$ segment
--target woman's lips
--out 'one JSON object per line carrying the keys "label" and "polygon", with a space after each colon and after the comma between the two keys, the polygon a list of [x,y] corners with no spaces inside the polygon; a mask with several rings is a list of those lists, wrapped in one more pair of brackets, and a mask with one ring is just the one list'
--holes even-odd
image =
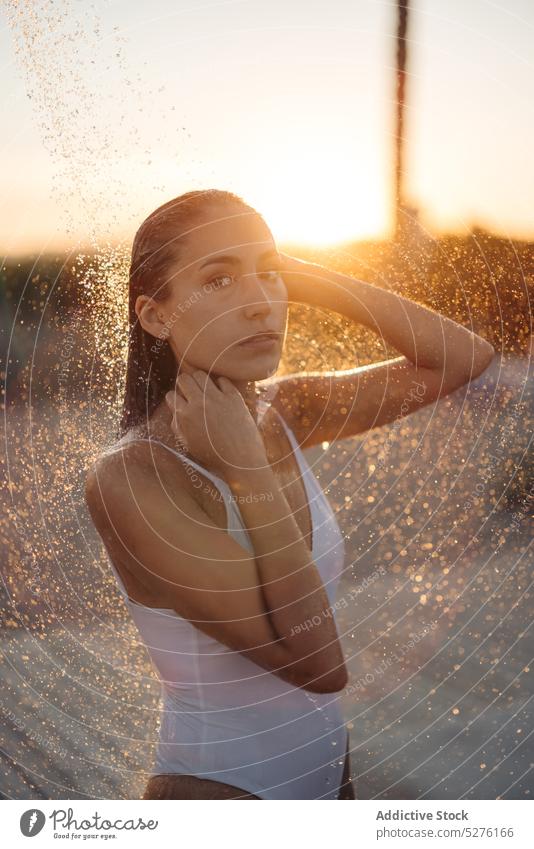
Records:
{"label": "woman's lips", "polygon": [[279,341],[279,338],[274,336],[258,335],[258,336],[250,338],[238,344],[241,346],[254,348],[267,349],[277,345]]}

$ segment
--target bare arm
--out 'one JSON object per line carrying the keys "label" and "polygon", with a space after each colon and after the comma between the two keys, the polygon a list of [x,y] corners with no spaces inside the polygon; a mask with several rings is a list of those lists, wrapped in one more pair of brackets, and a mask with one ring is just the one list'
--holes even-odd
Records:
{"label": "bare arm", "polygon": [[[329,601],[319,573],[271,467],[266,463],[264,468],[226,471],[229,485],[236,497],[254,549],[256,563],[264,596],[274,630],[287,646],[294,657],[319,663],[318,668],[336,668],[343,674],[344,663],[334,618],[328,615]],[[308,630],[297,627],[309,620],[315,622],[317,617],[321,624]],[[261,496],[267,496],[269,500],[260,501]]]}
{"label": "bare arm", "polygon": [[373,330],[418,368],[438,371],[448,382],[459,386],[483,371],[494,356],[493,346],[477,334],[441,314],[396,293],[312,263],[307,263],[284,254],[284,279],[287,284],[289,297],[293,300],[331,309]]}
{"label": "bare arm", "polygon": [[404,355],[381,362],[339,371],[295,373],[278,379],[275,404],[287,419],[303,447],[351,436],[388,423],[400,416],[405,416],[453,391],[479,375],[488,367],[495,353],[492,345],[480,336],[452,320],[405,297],[312,263],[308,263],[283,254],[284,275],[290,300],[333,310],[375,331],[388,344]]}

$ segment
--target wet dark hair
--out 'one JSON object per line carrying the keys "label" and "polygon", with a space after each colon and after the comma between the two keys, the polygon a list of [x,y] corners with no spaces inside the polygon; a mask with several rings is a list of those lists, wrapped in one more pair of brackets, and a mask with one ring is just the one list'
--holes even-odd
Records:
{"label": "wet dark hair", "polygon": [[177,374],[177,361],[167,339],[157,338],[143,329],[135,310],[136,298],[142,294],[148,295],[158,301],[164,301],[170,294],[168,268],[179,260],[180,252],[190,230],[199,223],[211,208],[223,206],[234,207],[241,212],[259,213],[238,195],[228,191],[210,189],[187,192],[160,206],[145,219],[137,231],[133,242],[129,275],[129,293],[128,306],[129,338],[125,389],[118,438],[122,437],[128,430],[143,421],[147,421],[154,410],[163,399],[166,392],[173,387]]}

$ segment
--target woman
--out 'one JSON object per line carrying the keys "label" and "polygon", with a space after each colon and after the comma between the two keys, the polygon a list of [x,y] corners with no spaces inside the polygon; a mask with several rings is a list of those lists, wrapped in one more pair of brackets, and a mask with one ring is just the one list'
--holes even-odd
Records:
{"label": "woman", "polygon": [[[87,475],[86,499],[125,598],[162,681],[163,710],[155,765],[144,794],[144,799],[353,799],[347,734],[339,704],[339,694],[347,684],[347,672],[332,607],[344,558],[344,542],[334,515],[300,448],[351,436],[381,425],[437,399],[483,372],[494,354],[492,346],[458,324],[401,296],[279,253],[263,217],[232,192],[192,191],[161,206],[144,221],[135,237],[131,256],[129,302],[130,344],[120,440],[100,456]],[[288,301],[329,308],[376,331],[403,356],[365,368],[275,377],[285,340]],[[270,379],[271,405],[258,399],[256,381]]]}

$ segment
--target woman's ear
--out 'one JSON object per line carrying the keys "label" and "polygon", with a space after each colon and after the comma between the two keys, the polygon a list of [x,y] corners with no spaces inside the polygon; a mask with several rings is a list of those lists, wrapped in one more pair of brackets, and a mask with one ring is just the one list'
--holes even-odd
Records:
{"label": "woman's ear", "polygon": [[161,314],[161,309],[157,302],[149,296],[145,295],[139,295],[136,300],[135,305],[135,311],[138,317],[140,323],[144,330],[157,338],[166,338],[166,327]]}

